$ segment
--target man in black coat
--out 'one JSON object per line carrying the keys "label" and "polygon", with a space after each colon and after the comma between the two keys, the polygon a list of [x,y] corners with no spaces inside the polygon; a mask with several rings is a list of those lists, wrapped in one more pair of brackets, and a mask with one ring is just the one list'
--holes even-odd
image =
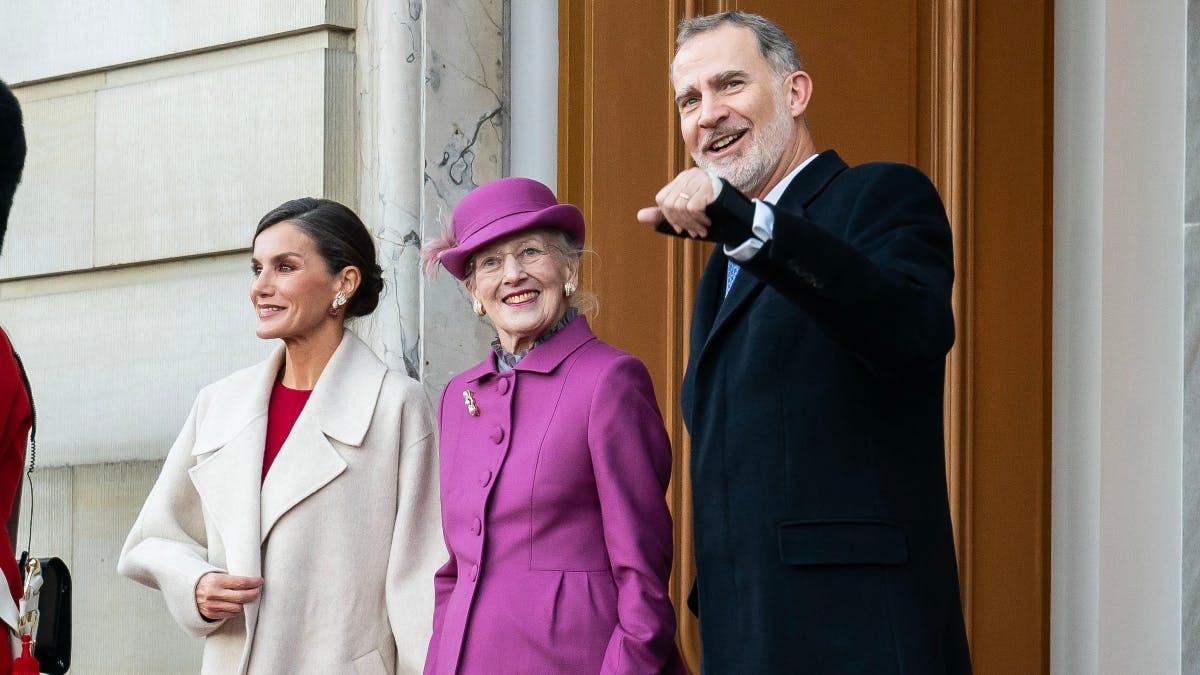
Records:
{"label": "man in black coat", "polygon": [[850,168],[832,150],[817,154],[804,117],[813,86],[786,34],[762,16],[733,12],[683,21],[671,73],[685,143],[697,165],[669,182],[637,217],[672,235],[703,237],[718,243],[699,284],[682,395],[683,414],[691,436],[697,579],[688,603],[699,616],[705,674],[854,673],[924,675],[969,673],[971,668],[962,615],[945,479],[942,412],[945,355],[953,343],[951,235],[944,208],[932,183],[916,169],[902,164],[872,163]]}

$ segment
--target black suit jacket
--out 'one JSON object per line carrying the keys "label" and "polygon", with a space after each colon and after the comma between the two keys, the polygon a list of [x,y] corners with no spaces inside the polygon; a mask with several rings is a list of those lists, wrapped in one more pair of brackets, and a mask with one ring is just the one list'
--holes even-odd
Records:
{"label": "black suit jacket", "polygon": [[942,202],[927,177],[903,164],[873,163],[850,168],[830,150],[801,170],[775,207],[774,238],[744,266],[728,297],[722,300],[727,259],[719,246],[701,278],[691,333],[691,352],[682,392],[683,415],[691,435],[697,577],[692,609],[698,609],[706,674],[853,673],[927,675],[970,672],[947,499],[942,424],[944,361],[954,337],[951,297],[953,265],[950,231]]}

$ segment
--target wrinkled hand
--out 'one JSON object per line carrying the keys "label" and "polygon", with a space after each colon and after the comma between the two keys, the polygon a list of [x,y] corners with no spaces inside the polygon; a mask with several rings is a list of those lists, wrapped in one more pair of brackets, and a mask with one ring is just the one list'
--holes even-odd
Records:
{"label": "wrinkled hand", "polygon": [[195,597],[198,610],[203,617],[211,621],[215,621],[230,618],[243,612],[243,605],[258,599],[264,580],[260,577],[250,577],[231,575],[218,572],[208,572],[201,577],[195,588]]}
{"label": "wrinkled hand", "polygon": [[674,228],[677,233],[687,232],[691,237],[705,237],[711,222],[704,209],[715,199],[711,178],[707,172],[702,169],[694,167],[679,174],[655,195],[656,206],[643,208],[638,211],[637,219],[642,222],[654,225],[664,220]]}

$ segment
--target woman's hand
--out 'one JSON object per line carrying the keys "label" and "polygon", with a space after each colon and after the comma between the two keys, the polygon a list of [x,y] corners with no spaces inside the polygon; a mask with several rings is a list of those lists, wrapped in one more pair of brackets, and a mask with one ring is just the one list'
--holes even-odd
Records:
{"label": "woman's hand", "polygon": [[196,586],[195,591],[196,604],[201,616],[210,621],[215,621],[230,618],[243,612],[243,605],[258,599],[264,580],[260,577],[250,577],[230,575],[218,572],[209,572],[202,576]]}

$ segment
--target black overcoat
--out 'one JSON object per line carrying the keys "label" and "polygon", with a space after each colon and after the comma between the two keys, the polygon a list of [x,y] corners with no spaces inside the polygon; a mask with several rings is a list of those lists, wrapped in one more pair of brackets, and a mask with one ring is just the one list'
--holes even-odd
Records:
{"label": "black overcoat", "polygon": [[718,246],[700,280],[682,395],[683,414],[691,437],[697,583],[689,600],[699,617],[706,674],[852,673],[926,675],[970,673],[947,498],[943,436],[944,359],[954,339],[951,299],[953,260],[950,229],[941,200],[931,182],[917,169],[896,163],[872,163],[850,168],[831,150],[803,168],[774,207],[774,237],[747,263],[723,301],[727,258]]}

